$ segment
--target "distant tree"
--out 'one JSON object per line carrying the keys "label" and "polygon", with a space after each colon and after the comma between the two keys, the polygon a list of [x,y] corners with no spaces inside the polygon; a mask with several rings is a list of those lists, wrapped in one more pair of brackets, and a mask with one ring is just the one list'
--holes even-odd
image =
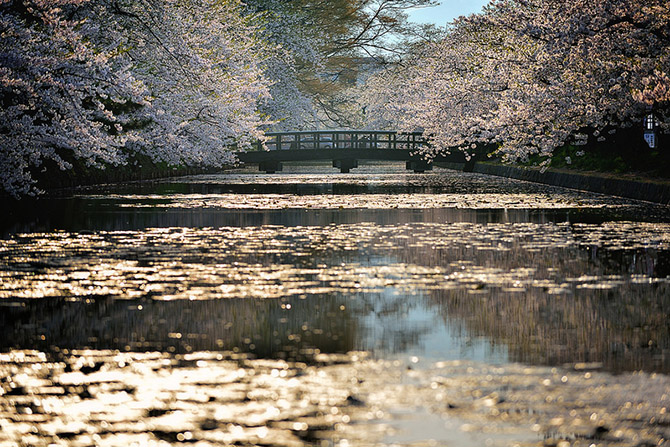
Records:
{"label": "distant tree", "polygon": [[266,39],[276,45],[277,52],[266,64],[266,75],[275,82],[271,88],[273,98],[264,106],[270,116],[279,121],[279,126],[285,128],[313,128],[320,125],[331,126],[343,126],[352,125],[353,114],[360,114],[360,109],[350,91],[362,77],[361,70],[368,70],[372,61],[381,66],[397,61],[405,52],[407,38],[423,34],[419,29],[408,22],[406,12],[410,8],[430,4],[433,0],[248,0],[248,7],[255,12],[265,13],[267,18]]}
{"label": "distant tree", "polygon": [[300,9],[290,1],[280,0],[249,0],[247,4],[247,13],[260,17],[263,22],[262,37],[266,44],[268,55],[263,61],[262,67],[265,76],[270,82],[269,89],[270,95],[258,104],[261,111],[269,118],[274,120],[273,129],[298,130],[313,127],[318,120],[316,109],[310,95],[305,90],[301,82],[301,73],[307,70],[316,70],[322,64],[323,56],[319,50],[320,34],[308,26]]}

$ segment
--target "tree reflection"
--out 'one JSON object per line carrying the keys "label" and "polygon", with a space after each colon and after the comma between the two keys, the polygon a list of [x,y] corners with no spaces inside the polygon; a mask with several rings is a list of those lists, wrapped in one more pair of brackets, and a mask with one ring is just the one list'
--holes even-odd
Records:
{"label": "tree reflection", "polygon": [[600,363],[609,371],[627,371],[638,370],[670,372],[670,287],[661,283],[650,292],[649,288],[637,285],[629,285],[615,292],[608,290],[576,290],[574,294],[552,295],[535,288],[521,293],[511,293],[496,289],[472,295],[465,290],[434,291],[430,298],[430,305],[438,311],[448,324],[471,337],[485,337],[495,345],[506,345],[511,361],[532,364],[558,365],[584,363]]}
{"label": "tree reflection", "polygon": [[445,323],[456,331],[456,338],[484,337],[494,345],[505,345],[511,361],[532,364],[558,365],[584,363],[598,363],[608,370],[616,372],[638,370],[670,372],[670,284],[666,278],[669,252],[652,250],[611,250],[583,247],[579,249],[568,249],[559,254],[555,251],[529,253],[523,250],[488,255],[477,261],[490,266],[506,266],[510,269],[533,265],[535,279],[550,279],[561,287],[528,287],[525,283],[516,288],[484,283],[473,283],[470,287],[432,291],[426,301],[428,307],[437,311]]}
{"label": "tree reflection", "polygon": [[310,359],[317,353],[345,353],[356,349],[359,326],[357,317],[342,304],[347,299],[341,296],[318,296],[307,299],[227,299],[192,301],[122,300],[106,297],[89,298],[85,300],[49,299],[29,300],[0,308],[0,349],[41,347],[46,350],[53,345],[61,349],[114,349],[124,351],[162,351],[178,353],[197,351],[229,351],[247,353],[260,358]]}

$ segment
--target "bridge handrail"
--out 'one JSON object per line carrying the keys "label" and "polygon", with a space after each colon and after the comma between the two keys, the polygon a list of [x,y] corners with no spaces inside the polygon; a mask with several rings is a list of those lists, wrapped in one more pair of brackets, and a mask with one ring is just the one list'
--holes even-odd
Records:
{"label": "bridge handrail", "polygon": [[[403,132],[384,130],[316,130],[310,131],[266,132],[265,147],[269,150],[329,149],[329,148],[358,150],[363,149],[406,149],[415,150],[420,147],[429,145],[428,141],[424,138],[422,132]],[[263,141],[258,141],[255,146],[255,150],[263,150],[264,146]]]}
{"label": "bridge handrail", "polygon": [[265,135],[294,134],[313,134],[317,133],[324,134],[331,134],[335,133],[342,134],[371,134],[375,133],[380,134],[406,134],[423,135],[423,132],[418,131],[410,132],[406,132],[391,130],[345,130],[335,129],[333,130],[322,130],[300,131],[292,131],[270,132],[265,132]]}

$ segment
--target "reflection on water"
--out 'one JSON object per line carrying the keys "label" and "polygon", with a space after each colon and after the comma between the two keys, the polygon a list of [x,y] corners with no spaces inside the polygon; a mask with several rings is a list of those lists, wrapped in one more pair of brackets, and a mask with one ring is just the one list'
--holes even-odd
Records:
{"label": "reflection on water", "polygon": [[[0,252],[0,352],[0,429],[0,446],[30,436],[30,444],[95,445],[150,441],[261,445],[350,445],[411,444],[428,436],[445,443],[507,445],[620,445],[666,445],[670,397],[670,249],[670,214],[666,207],[490,177],[437,170],[427,175],[407,174],[397,165],[374,165],[351,175],[329,174],[320,166],[273,176],[244,173],[198,177],[60,197],[14,209],[0,229],[4,235]],[[96,420],[85,405],[104,406],[107,399],[132,408],[132,413],[100,409]],[[433,432],[412,429],[421,420],[435,422]],[[644,391],[644,383],[653,384],[654,400]],[[481,431],[490,424],[494,435],[482,438]],[[180,416],[185,423],[169,428]]]}
{"label": "reflection on water", "polygon": [[[0,252],[2,286],[4,343],[26,347],[42,338],[59,346],[80,347],[162,349],[166,346],[197,349],[235,349],[267,356],[300,348],[340,353],[389,345],[388,334],[402,334],[390,351],[397,352],[421,343],[419,334],[434,328],[435,321],[422,322],[427,328],[397,332],[414,307],[440,315],[441,325],[461,327],[464,337],[485,336],[495,344],[507,344],[515,360],[544,363],[598,361],[615,370],[644,368],[670,372],[668,313],[670,306],[670,224],[618,222],[601,225],[560,223],[478,224],[457,222],[380,225],[369,223],[287,227],[157,228],[135,231],[76,233],[63,232],[19,234],[6,241]],[[385,329],[381,331],[363,327],[370,322]],[[176,344],[172,334],[186,334]],[[383,337],[383,344],[365,334]],[[371,314],[384,316],[371,321]]]}

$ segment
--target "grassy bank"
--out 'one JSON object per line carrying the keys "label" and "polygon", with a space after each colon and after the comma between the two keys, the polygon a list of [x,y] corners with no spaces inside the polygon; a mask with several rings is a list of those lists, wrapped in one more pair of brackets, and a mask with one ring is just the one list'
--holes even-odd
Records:
{"label": "grassy bank", "polygon": [[621,178],[638,178],[662,180],[670,178],[670,139],[668,135],[662,134],[658,135],[657,141],[658,147],[650,148],[642,137],[643,131],[640,127],[604,132],[607,138],[595,132],[589,132],[590,137],[585,145],[565,145],[554,150],[551,158],[535,155],[523,166],[538,166],[544,162],[548,162],[548,167],[552,169],[594,173]]}
{"label": "grassy bank", "polygon": [[[596,173],[607,176],[623,178],[642,178],[659,181],[670,180],[670,150],[654,149],[642,150],[638,152],[607,150],[600,148],[585,150],[577,146],[565,146],[556,150],[549,164],[550,168],[563,171]],[[525,165],[538,165],[541,159],[538,157]]]}

